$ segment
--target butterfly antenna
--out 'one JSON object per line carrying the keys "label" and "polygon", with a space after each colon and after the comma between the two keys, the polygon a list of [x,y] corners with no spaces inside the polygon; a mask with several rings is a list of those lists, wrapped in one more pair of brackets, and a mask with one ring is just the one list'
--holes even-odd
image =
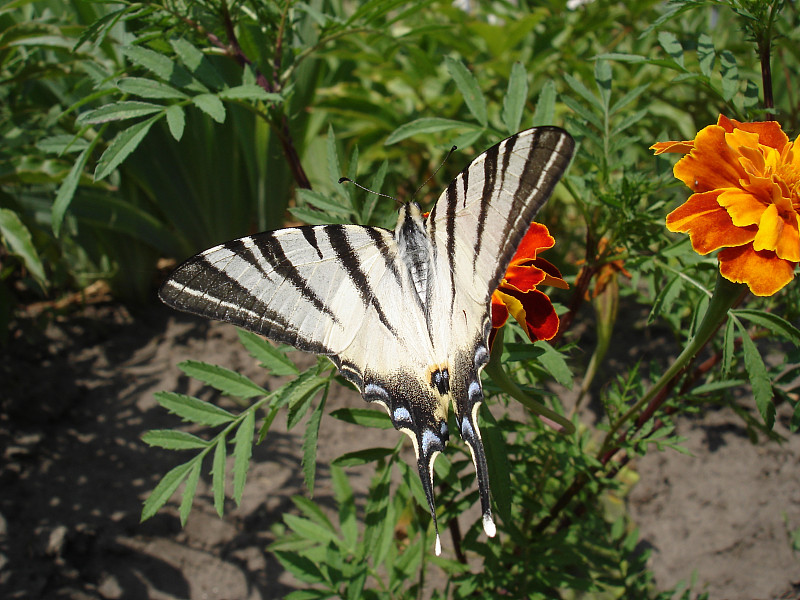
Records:
{"label": "butterfly antenna", "polygon": [[341,177],[337,182],[341,184],[346,183],[351,183],[357,187],[367,192],[374,194],[378,196],[385,197],[393,200],[398,203],[400,202],[393,196],[372,190],[354,181],[347,177]]}
{"label": "butterfly antenna", "polygon": [[417,189],[412,196],[412,200],[422,188],[426,186],[429,181],[435,177],[438,172],[447,161],[453,153],[457,150],[457,146],[453,145],[441,163],[436,169]]}

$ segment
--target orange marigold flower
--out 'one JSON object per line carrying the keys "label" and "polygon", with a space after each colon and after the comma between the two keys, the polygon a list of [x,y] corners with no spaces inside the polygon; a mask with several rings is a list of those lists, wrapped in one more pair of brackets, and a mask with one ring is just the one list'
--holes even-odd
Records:
{"label": "orange marigold flower", "polygon": [[660,142],[651,147],[656,153],[675,152],[686,154],[674,167],[674,175],[695,192],[686,202],[667,216],[667,227],[670,231],[688,233],[694,250],[704,255],[721,248],[718,257],[721,275],[733,282],[746,283],[753,293],[760,296],[772,295],[791,281],[800,256],[800,148],[797,140],[791,142],[776,121],[742,123],[720,115],[718,123],[702,129],[692,142]]}
{"label": "orange marigold flower", "polygon": [[549,262],[536,256],[539,252],[553,247],[555,241],[544,224],[532,223],[517,250],[498,288],[493,294],[491,300],[493,329],[490,338],[490,348],[498,329],[504,325],[511,314],[523,328],[532,341],[552,339],[558,331],[559,319],[547,295],[535,288],[539,285],[548,285],[564,289],[568,287],[557,268]]}

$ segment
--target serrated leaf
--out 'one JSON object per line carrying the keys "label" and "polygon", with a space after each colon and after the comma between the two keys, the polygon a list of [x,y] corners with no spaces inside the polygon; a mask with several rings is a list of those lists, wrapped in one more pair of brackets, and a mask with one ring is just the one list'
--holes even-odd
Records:
{"label": "serrated leaf", "polygon": [[187,39],[180,38],[170,40],[170,43],[178,56],[191,72],[197,78],[212,89],[220,89],[225,85],[225,81],[210,61],[201,50],[191,44]]}
{"label": "serrated leaf", "polygon": [[165,429],[157,429],[148,431],[142,436],[142,440],[150,446],[159,447],[172,450],[199,449],[204,449],[210,444],[205,440],[187,432]]}
{"label": "serrated leaf", "polygon": [[234,440],[234,474],[233,483],[234,499],[238,507],[241,502],[247,472],[252,454],[252,450],[255,420],[254,410],[249,410],[236,432]]}
{"label": "serrated leaf", "polygon": [[697,52],[698,60],[701,72],[708,78],[712,77],[716,54],[712,38],[705,33],[701,33],[698,38],[697,43]]}
{"label": "serrated leaf", "polygon": [[333,542],[338,545],[340,541],[334,532],[321,527],[316,523],[289,513],[285,513],[282,518],[285,523],[293,532],[306,539],[317,543],[324,542],[322,543]]}
{"label": "serrated leaf", "polygon": [[[603,114],[604,110],[602,102],[579,80],[565,72],[564,77],[565,82],[570,86],[570,88],[580,96],[595,110],[597,114]],[[569,97],[564,97],[565,102]],[[595,115],[593,119],[598,119]],[[589,111],[586,111],[590,114],[593,114]],[[602,126],[598,128],[603,130]]]}
{"label": "serrated leaf", "polygon": [[226,473],[226,440],[224,436],[220,436],[216,442],[211,472],[212,476],[212,484],[214,500],[214,506],[219,516],[223,516],[224,510],[225,485]]}
{"label": "serrated leaf", "polygon": [[292,501],[304,515],[318,526],[324,528],[330,532],[335,533],[335,529],[332,523],[315,502],[302,496],[293,496]]}
{"label": "serrated leaf", "polygon": [[213,94],[200,94],[192,97],[192,103],[209,116],[215,121],[219,123],[224,123],[226,115],[225,107],[219,97]]}
{"label": "serrated leaf", "polygon": [[266,92],[261,86],[253,84],[243,84],[232,88],[224,89],[219,92],[219,97],[230,100],[240,99],[257,100],[261,100],[266,102],[279,103],[283,101],[283,97],[279,94]]}
{"label": "serrated leaf", "polygon": [[182,106],[174,104],[166,108],[165,114],[170,133],[175,140],[179,142],[182,137],[185,127],[185,112]]}
{"label": "serrated leaf", "polygon": [[800,330],[788,321],[778,315],[764,311],[749,309],[738,309],[731,312],[736,316],[747,320],[765,328],[777,335],[784,337],[796,345],[800,346]]}
{"label": "serrated leaf", "polygon": [[300,371],[296,366],[288,357],[284,351],[274,346],[268,341],[256,334],[239,328],[237,331],[240,341],[252,357],[259,361],[260,365],[270,371],[270,373],[277,376],[290,375],[297,375]]}
{"label": "serrated leaf", "polygon": [[100,158],[97,165],[94,176],[95,180],[101,180],[107,176],[117,168],[138,146],[147,134],[152,125],[164,114],[162,113],[141,122],[135,124],[117,134]]}
{"label": "serrated leaf", "polygon": [[448,57],[446,59],[446,67],[449,74],[450,74],[463,96],[468,108],[477,121],[485,128],[488,122],[486,103],[477,80],[474,76],[461,61]]}
{"label": "serrated leaf", "polygon": [[316,463],[317,445],[320,425],[327,398],[327,393],[329,388],[326,388],[319,403],[311,415],[305,429],[302,446],[303,454],[301,462],[303,468],[304,480],[309,496],[313,497],[313,493],[315,481]]}
{"label": "serrated leaf", "polygon": [[140,521],[144,521],[152,517],[169,499],[173,494],[177,488],[188,475],[195,461],[191,460],[188,462],[177,466],[170,470],[161,480],[145,501],[143,507]]}
{"label": "serrated leaf", "polygon": [[231,396],[245,398],[269,394],[266,390],[242,375],[224,367],[193,360],[187,360],[177,365],[184,373],[213,387],[224,394]]}
{"label": "serrated leaf", "polygon": [[330,472],[331,476],[331,482],[338,507],[339,517],[339,526],[348,550],[353,551],[355,547],[358,535],[356,513],[356,508],[354,494],[347,477],[342,468],[332,463]]}
{"label": "serrated leaf", "polygon": [[727,376],[730,372],[735,346],[734,319],[729,318],[726,323],[723,341],[723,348],[721,369],[723,376]]}
{"label": "serrated leaf", "polygon": [[554,349],[550,344],[545,341],[537,341],[534,345],[544,350],[543,354],[538,359],[547,372],[551,374],[556,380],[559,383],[568,389],[571,389],[573,380],[572,374],[567,364],[563,354]]}
{"label": "serrated leaf", "polygon": [[604,109],[604,113],[608,112],[612,88],[612,71],[609,62],[602,59],[597,59],[595,63],[594,77]]}
{"label": "serrated leaf", "polygon": [[198,481],[202,462],[199,460],[194,460],[194,465],[188,475],[183,493],[179,511],[181,526],[185,526],[192,504],[196,491]]}
{"label": "serrated leaf", "polygon": [[320,389],[328,383],[328,378],[318,379],[314,382],[309,382],[309,386],[300,386],[292,395],[288,403],[289,405],[287,420],[287,429],[293,429],[305,415],[314,397]]}
{"label": "serrated leaf", "polygon": [[144,47],[138,46],[127,46],[122,49],[123,54],[134,63],[143,67],[161,79],[175,86],[202,93],[208,91],[206,87],[198,81],[183,67],[164,55]]}
{"label": "serrated leaf", "polygon": [[653,302],[653,305],[647,321],[648,324],[653,323],[661,313],[664,307],[671,307],[676,299],[679,295],[683,287],[684,279],[678,275],[674,275],[668,283],[661,288]]}
{"label": "serrated leaf", "polygon": [[21,257],[28,271],[44,286],[46,282],[46,277],[43,265],[34,244],[29,230],[14,211],[4,208],[0,208],[0,236],[5,242],[10,252]]}
{"label": "serrated leaf", "polygon": [[382,429],[392,429],[393,425],[388,415],[383,411],[364,408],[342,408],[332,412],[330,416],[342,421],[368,427],[372,427]]}
{"label": "serrated leaf", "polygon": [[515,62],[512,67],[508,85],[508,90],[504,100],[502,118],[509,134],[516,133],[519,129],[522,118],[523,111],[527,98],[528,90],[527,73],[523,64],[519,62]]}
{"label": "serrated leaf", "polygon": [[775,409],[772,400],[772,386],[765,365],[755,345],[744,327],[738,326],[741,336],[745,367],[750,381],[756,405],[767,428],[771,430],[774,425]]}
{"label": "serrated leaf", "polygon": [[70,171],[59,187],[56,196],[52,209],[51,218],[51,223],[54,234],[58,238],[65,213],[73,199],[84,168],[91,154],[95,147],[102,138],[102,133],[108,125],[103,125],[98,133],[98,135],[91,140],[88,147],[77,157]]}
{"label": "serrated leaf", "polygon": [[432,117],[430,118],[421,118],[400,126],[389,135],[384,144],[389,145],[396,143],[402,140],[416,135],[436,132],[460,128],[478,128],[475,125],[455,120]]}
{"label": "serrated leaf", "polygon": [[208,426],[217,426],[234,420],[236,416],[229,412],[210,403],[194,397],[172,392],[163,391],[155,393],[155,397],[159,404],[170,412],[179,416],[184,420]]}
{"label": "serrated leaf", "polygon": [[309,204],[328,216],[329,215],[333,218],[347,218],[351,215],[351,211],[349,207],[342,206],[341,202],[333,200],[321,193],[312,190],[302,189],[297,189],[298,198],[305,203]]}
{"label": "serrated leaf", "polygon": [[273,553],[282,566],[289,572],[300,580],[309,583],[323,583],[325,579],[320,570],[313,561],[305,557],[292,552],[277,551],[276,549]]}
{"label": "serrated leaf", "polygon": [[89,146],[89,141],[83,138],[72,135],[55,135],[40,140],[36,142],[36,148],[42,152],[60,155],[66,152],[77,152],[85,150]]}
{"label": "serrated leaf", "polygon": [[659,31],[658,38],[659,43],[665,51],[676,63],[682,67],[684,66],[684,49],[674,33],[667,31]]}
{"label": "serrated leaf", "polygon": [[391,448],[370,448],[368,449],[347,453],[336,458],[332,463],[341,467],[347,467],[361,465],[376,461],[384,458],[395,451]]}
{"label": "serrated leaf", "polygon": [[555,118],[555,106],[556,90],[555,85],[552,80],[548,80],[543,86],[538,97],[532,121],[532,126],[536,126],[553,125]]}
{"label": "serrated leaf", "polygon": [[146,98],[157,99],[184,99],[188,97],[185,93],[169,85],[159,81],[151,79],[138,77],[128,77],[117,80],[116,85],[120,91]]}
{"label": "serrated leaf", "polygon": [[720,54],[720,69],[722,77],[722,96],[725,101],[730,101],[739,89],[739,78],[738,69],[735,57],[729,50],[723,50]]}

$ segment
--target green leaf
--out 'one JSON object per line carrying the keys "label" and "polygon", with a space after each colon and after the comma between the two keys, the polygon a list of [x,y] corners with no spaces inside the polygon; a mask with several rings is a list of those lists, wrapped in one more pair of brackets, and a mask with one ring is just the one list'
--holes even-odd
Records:
{"label": "green leaf", "polygon": [[172,450],[201,449],[208,447],[209,443],[205,440],[187,432],[165,429],[158,429],[148,431],[142,436],[142,440],[150,446],[159,447]]}
{"label": "green leaf", "polygon": [[182,137],[185,126],[185,112],[182,106],[174,104],[167,107],[165,114],[170,133],[175,140],[179,142]]}
{"label": "green leaf", "polygon": [[321,527],[316,523],[289,513],[285,513],[282,517],[287,526],[294,532],[300,536],[316,543],[321,543],[334,542],[337,546],[340,541],[334,532]]}
{"label": "green leaf", "polygon": [[391,448],[371,448],[363,450],[343,454],[337,458],[331,463],[341,467],[347,467],[361,465],[376,461],[384,458],[395,451]]}
{"label": "green leaf", "polygon": [[357,542],[358,534],[358,526],[356,516],[356,508],[354,495],[346,474],[340,466],[332,463],[330,471],[332,484],[335,498],[337,502],[339,510],[339,526],[346,544],[349,551],[354,551]]}
{"label": "green leaf", "polygon": [[342,421],[368,427],[372,427],[382,429],[389,429],[394,428],[391,420],[386,412],[367,408],[343,408],[332,411],[331,416]]}
{"label": "green leaf", "polygon": [[319,192],[305,189],[298,189],[297,194],[299,199],[333,218],[342,218],[347,219],[351,214],[350,208],[342,205],[341,201],[336,201]]}
{"label": "green leaf", "polygon": [[44,286],[46,281],[46,277],[43,265],[32,240],[30,232],[14,211],[4,208],[0,208],[0,236],[5,242],[10,252],[21,257],[28,271]]}
{"label": "green leaf", "polygon": [[224,514],[225,483],[226,475],[226,440],[223,434],[216,441],[211,473],[212,475],[212,484],[215,509],[220,517]]}
{"label": "green leaf", "polygon": [[738,327],[741,335],[745,366],[751,385],[756,405],[767,428],[772,429],[774,425],[775,409],[772,399],[772,386],[765,365],[755,345],[744,327],[740,325]]}
{"label": "green leaf", "polygon": [[325,583],[325,578],[320,570],[313,561],[305,557],[292,552],[287,552],[275,550],[273,553],[282,566],[299,580],[309,583]]}
{"label": "green leaf", "polygon": [[306,426],[303,438],[302,450],[303,450],[302,464],[305,484],[310,496],[313,496],[315,480],[317,445],[320,425],[327,398],[328,388],[327,386],[319,403],[312,413]]}
{"label": "green leaf", "polygon": [[[564,80],[570,87],[574,91],[586,101],[590,107],[594,109],[597,114],[604,114],[604,107],[601,101],[580,81],[568,73],[564,73]],[[598,129],[603,130],[602,125]]]}
{"label": "green leaf", "polygon": [[720,69],[722,77],[722,96],[725,101],[730,101],[739,89],[739,78],[738,69],[735,57],[730,51],[725,50],[720,53]]}
{"label": "green leaf", "polygon": [[477,80],[474,76],[461,61],[448,57],[446,59],[446,68],[464,97],[465,102],[470,111],[477,121],[485,128],[488,122],[486,103]]}
{"label": "green leaf", "polygon": [[170,43],[181,60],[189,69],[194,76],[212,89],[220,89],[225,85],[225,81],[209,59],[202,51],[183,38],[171,39]]}
{"label": "green leaf", "polygon": [[76,159],[69,173],[62,182],[58,189],[52,209],[51,218],[51,222],[54,234],[58,238],[65,213],[73,199],[84,168],[94,148],[102,138],[102,133],[107,126],[103,125],[95,138],[90,141],[89,145]]}
{"label": "green leaf", "polygon": [[533,345],[545,351],[538,359],[544,368],[555,378],[557,382],[571,390],[573,379],[572,374],[567,364],[563,354],[554,349],[550,344],[545,341],[538,341]]}
{"label": "green leaf", "polygon": [[163,112],[146,120],[135,124],[128,128],[119,132],[111,142],[102,155],[99,160],[94,174],[95,180],[100,180],[104,178],[116,169],[138,146],[144,138],[154,123],[163,116]]}
{"label": "green leaf", "polygon": [[89,146],[89,141],[83,138],[78,137],[74,135],[55,135],[40,140],[36,142],[36,148],[45,153],[61,155],[66,152],[77,152],[85,150]]}
{"label": "green leaf", "polygon": [[176,466],[167,473],[148,497],[144,503],[140,521],[144,521],[152,517],[169,499],[173,494],[177,488],[188,475],[194,464],[195,460],[190,460],[189,462]]}
{"label": "green leaf", "polygon": [[708,78],[712,77],[716,54],[712,38],[705,33],[701,33],[698,38],[697,43],[697,52],[698,60],[701,72]]}
{"label": "green leaf", "polygon": [[261,86],[253,84],[245,84],[219,91],[219,97],[228,100],[261,100],[266,102],[279,103],[283,101],[283,97],[279,94],[266,92]]}
{"label": "green leaf", "polygon": [[207,88],[198,81],[183,67],[164,55],[144,47],[136,46],[127,46],[122,49],[123,54],[134,63],[148,70],[159,78],[175,86],[199,92],[208,92]]}
{"label": "green leaf", "polygon": [[293,496],[292,501],[304,515],[318,526],[323,528],[332,533],[336,531],[333,525],[329,519],[315,502],[302,496]]}
{"label": "green leaf", "polygon": [[233,481],[234,495],[234,499],[238,507],[241,502],[243,491],[250,460],[252,453],[255,419],[254,410],[248,410],[241,424],[237,429],[234,440],[234,477]]}
{"label": "green leaf", "polygon": [[252,357],[259,361],[260,365],[270,371],[270,373],[277,376],[290,375],[297,375],[300,371],[296,366],[288,357],[285,351],[272,345],[269,341],[254,333],[241,329],[237,329],[237,331],[240,341]]}
{"label": "green leaf", "polygon": [[189,473],[183,493],[179,511],[181,525],[185,526],[192,504],[195,494],[200,473],[202,462],[198,460],[194,460],[194,465]]}
{"label": "green leaf", "polygon": [[231,413],[210,403],[191,396],[166,391],[156,392],[155,397],[159,404],[170,412],[179,416],[184,420],[208,426],[216,426],[233,421],[236,417]]}
{"label": "green leaf", "polygon": [[136,77],[128,77],[117,80],[116,85],[119,90],[123,92],[146,98],[157,99],[184,99],[188,96],[181,91],[169,85],[159,81],[146,78]]}
{"label": "green leaf", "polygon": [[293,429],[305,415],[310,405],[312,400],[320,388],[327,386],[330,380],[327,378],[317,378],[316,381],[310,381],[307,386],[299,386],[290,397],[288,402],[289,408],[287,418],[287,429]]}
{"label": "green leaf", "polygon": [[665,51],[676,63],[682,67],[684,67],[684,53],[683,48],[676,36],[672,33],[668,31],[659,31],[658,38],[660,44]]}
{"label": "green leaf", "polygon": [[193,360],[187,360],[177,365],[184,373],[209,385],[229,396],[248,398],[267,395],[267,391],[253,382],[245,376],[223,367]]}
{"label": "green leaf", "polygon": [[326,149],[328,173],[329,180],[332,182],[338,182],[343,173],[340,162],[339,154],[337,148],[336,139],[332,125],[329,124],[326,140]]}
{"label": "green leaf", "polygon": [[594,72],[595,82],[598,88],[600,96],[604,109],[604,114],[608,113],[612,88],[612,71],[609,62],[602,59],[597,59],[595,63],[595,68]]}
{"label": "green leaf", "polygon": [[764,311],[749,309],[738,309],[731,312],[736,316],[747,320],[760,326],[764,327],[773,333],[787,339],[796,345],[800,346],[800,330],[788,321],[778,315]]}
{"label": "green leaf", "polygon": [[218,96],[206,93],[208,94],[200,94],[192,97],[192,103],[209,116],[215,121],[219,123],[224,123],[226,114],[225,108]]}
{"label": "green leaf", "polygon": [[468,128],[475,129],[479,127],[461,121],[432,117],[430,118],[421,118],[400,126],[391,133],[384,143],[386,145],[390,145],[398,142],[402,140],[416,135],[430,133],[459,128],[459,129]]}
{"label": "green leaf", "polygon": [[509,134],[515,134],[519,129],[523,112],[527,98],[528,90],[527,74],[524,65],[519,62],[515,62],[512,67],[506,97],[504,98],[502,118]]}
{"label": "green leaf", "polygon": [[723,349],[721,370],[723,375],[726,376],[730,373],[732,361],[734,354],[735,342],[734,319],[729,318],[726,323],[723,341]]}
{"label": "green leaf", "polygon": [[556,90],[555,85],[552,80],[548,80],[543,86],[539,95],[534,112],[532,123],[533,126],[553,125],[555,121],[555,108]]}

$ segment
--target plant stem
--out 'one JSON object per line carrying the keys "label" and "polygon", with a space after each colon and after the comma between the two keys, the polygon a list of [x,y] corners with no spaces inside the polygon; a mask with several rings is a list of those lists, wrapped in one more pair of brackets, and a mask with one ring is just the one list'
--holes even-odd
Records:
{"label": "plant stem", "polygon": [[502,353],[504,328],[500,328],[494,341],[490,362],[484,367],[494,383],[505,393],[517,400],[547,424],[561,433],[570,434],[575,432],[575,425],[563,416],[550,409],[526,394],[508,375],[502,365],[500,358]]}

